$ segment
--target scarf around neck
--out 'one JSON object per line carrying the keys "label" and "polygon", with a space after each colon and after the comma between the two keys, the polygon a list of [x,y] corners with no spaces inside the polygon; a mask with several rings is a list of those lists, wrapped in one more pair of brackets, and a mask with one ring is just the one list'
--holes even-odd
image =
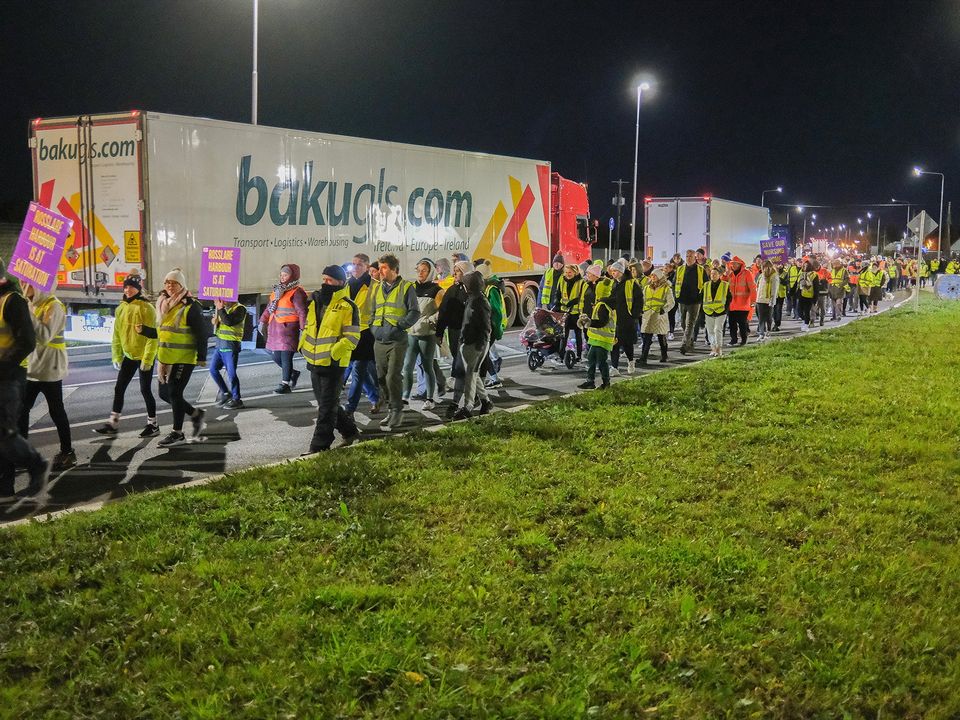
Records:
{"label": "scarf around neck", "polygon": [[171,309],[189,296],[189,291],[185,288],[181,288],[181,291],[174,295],[168,295],[165,290],[159,294],[156,304],[156,308],[158,316],[157,321],[161,321],[166,314]]}
{"label": "scarf around neck", "polygon": [[297,280],[291,280],[285,283],[278,283],[273,286],[273,298],[269,303],[266,309],[272,315],[276,310],[281,296],[287,291],[295,287],[299,286],[300,282],[298,278]]}

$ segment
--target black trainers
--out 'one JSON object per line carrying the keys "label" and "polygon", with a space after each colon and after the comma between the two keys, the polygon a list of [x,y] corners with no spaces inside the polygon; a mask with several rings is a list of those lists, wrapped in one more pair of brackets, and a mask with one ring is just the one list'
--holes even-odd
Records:
{"label": "black trainers", "polygon": [[61,473],[77,465],[76,451],[70,450],[71,451],[58,453],[53,459],[51,468],[51,472]]}
{"label": "black trainers", "polygon": [[290,386],[291,389],[295,389],[300,376],[301,376],[301,371],[297,370],[293,370],[291,375]]}
{"label": "black trainers", "polygon": [[143,430],[139,434],[139,438],[148,438],[153,437],[160,434],[160,430],[158,425],[151,423],[147,423]]}
{"label": "black trainers", "polygon": [[481,401],[479,412],[478,415],[486,415],[491,413],[494,406],[492,402],[488,399]]}
{"label": "black trainers", "polygon": [[197,408],[193,416],[191,416],[192,429],[191,442],[199,440],[203,431],[206,427],[205,419],[205,410]]}
{"label": "black trainers", "polygon": [[118,433],[118,427],[108,422],[100,426],[93,429],[95,433],[106,436],[116,436]]}
{"label": "black trainers", "polygon": [[182,432],[172,431],[158,443],[158,447],[171,447],[183,444],[186,442],[185,436]]}
{"label": "black trainers", "polygon": [[273,391],[274,394],[287,394],[292,392],[291,385],[281,382]]}
{"label": "black trainers", "polygon": [[452,417],[452,420],[456,421],[468,419],[472,417],[472,413],[467,407],[461,407],[456,410]]}
{"label": "black trainers", "polygon": [[238,398],[228,400],[223,406],[224,409],[232,410],[245,408],[242,399]]}
{"label": "black trainers", "polygon": [[596,387],[594,381],[589,381],[589,380],[582,383],[577,386],[580,389],[593,389]]}
{"label": "black trainers", "polygon": [[230,399],[230,396],[221,391],[218,391],[215,402],[215,405],[220,407],[224,406],[226,402]]}

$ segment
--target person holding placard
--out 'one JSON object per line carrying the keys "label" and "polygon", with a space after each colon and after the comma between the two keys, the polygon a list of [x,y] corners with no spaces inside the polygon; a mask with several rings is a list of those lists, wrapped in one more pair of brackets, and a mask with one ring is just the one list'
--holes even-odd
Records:
{"label": "person holding placard", "polygon": [[27,490],[31,494],[43,489],[49,474],[49,464],[19,432],[18,425],[19,414],[25,388],[27,359],[35,348],[36,337],[27,302],[15,289],[14,285],[5,274],[5,262],[0,258],[0,496],[13,496],[15,472],[17,465],[28,468],[30,480]]}
{"label": "person holding placard", "polygon": [[[238,302],[227,303],[218,298],[213,301],[216,309],[213,323],[216,337],[216,349],[209,369],[210,375],[219,388],[216,404],[227,409],[240,409],[244,407],[240,394],[240,384],[237,371],[247,309]],[[221,368],[225,369],[229,383],[229,389],[221,374]]]}
{"label": "person holding placard", "polygon": [[26,390],[20,413],[19,423],[20,433],[24,438],[28,437],[30,412],[39,396],[43,395],[47,403],[48,412],[56,428],[60,444],[60,452],[54,457],[51,470],[59,473],[77,465],[76,453],[72,448],[70,425],[64,405],[62,382],[68,371],[68,360],[64,335],[66,320],[66,309],[62,302],[54,295],[53,290],[45,292],[31,284],[25,284],[24,293],[30,304],[36,340],[36,346],[28,361]]}

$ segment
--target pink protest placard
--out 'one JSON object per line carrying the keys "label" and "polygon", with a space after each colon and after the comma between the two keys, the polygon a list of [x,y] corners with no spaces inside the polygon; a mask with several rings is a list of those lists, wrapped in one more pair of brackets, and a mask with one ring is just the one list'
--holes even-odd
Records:
{"label": "pink protest placard", "polygon": [[200,281],[197,295],[199,299],[211,300],[220,299],[226,301],[236,301],[238,297],[240,266],[240,249],[225,247],[203,247],[200,272]]}
{"label": "pink protest placard", "polygon": [[31,202],[15,249],[7,266],[8,273],[45,292],[49,292],[53,287],[62,257],[65,243],[71,231],[73,221],[50,210],[36,202]]}

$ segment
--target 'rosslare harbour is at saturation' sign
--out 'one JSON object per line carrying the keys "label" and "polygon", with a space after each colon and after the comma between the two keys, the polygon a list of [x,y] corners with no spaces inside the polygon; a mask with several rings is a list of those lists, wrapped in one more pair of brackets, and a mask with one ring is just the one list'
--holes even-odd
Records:
{"label": "'rosslare harbour is at saturation' sign", "polygon": [[202,247],[202,253],[200,275],[200,281],[197,295],[198,299],[211,300],[236,301],[238,297],[241,252],[240,248],[218,247]]}

